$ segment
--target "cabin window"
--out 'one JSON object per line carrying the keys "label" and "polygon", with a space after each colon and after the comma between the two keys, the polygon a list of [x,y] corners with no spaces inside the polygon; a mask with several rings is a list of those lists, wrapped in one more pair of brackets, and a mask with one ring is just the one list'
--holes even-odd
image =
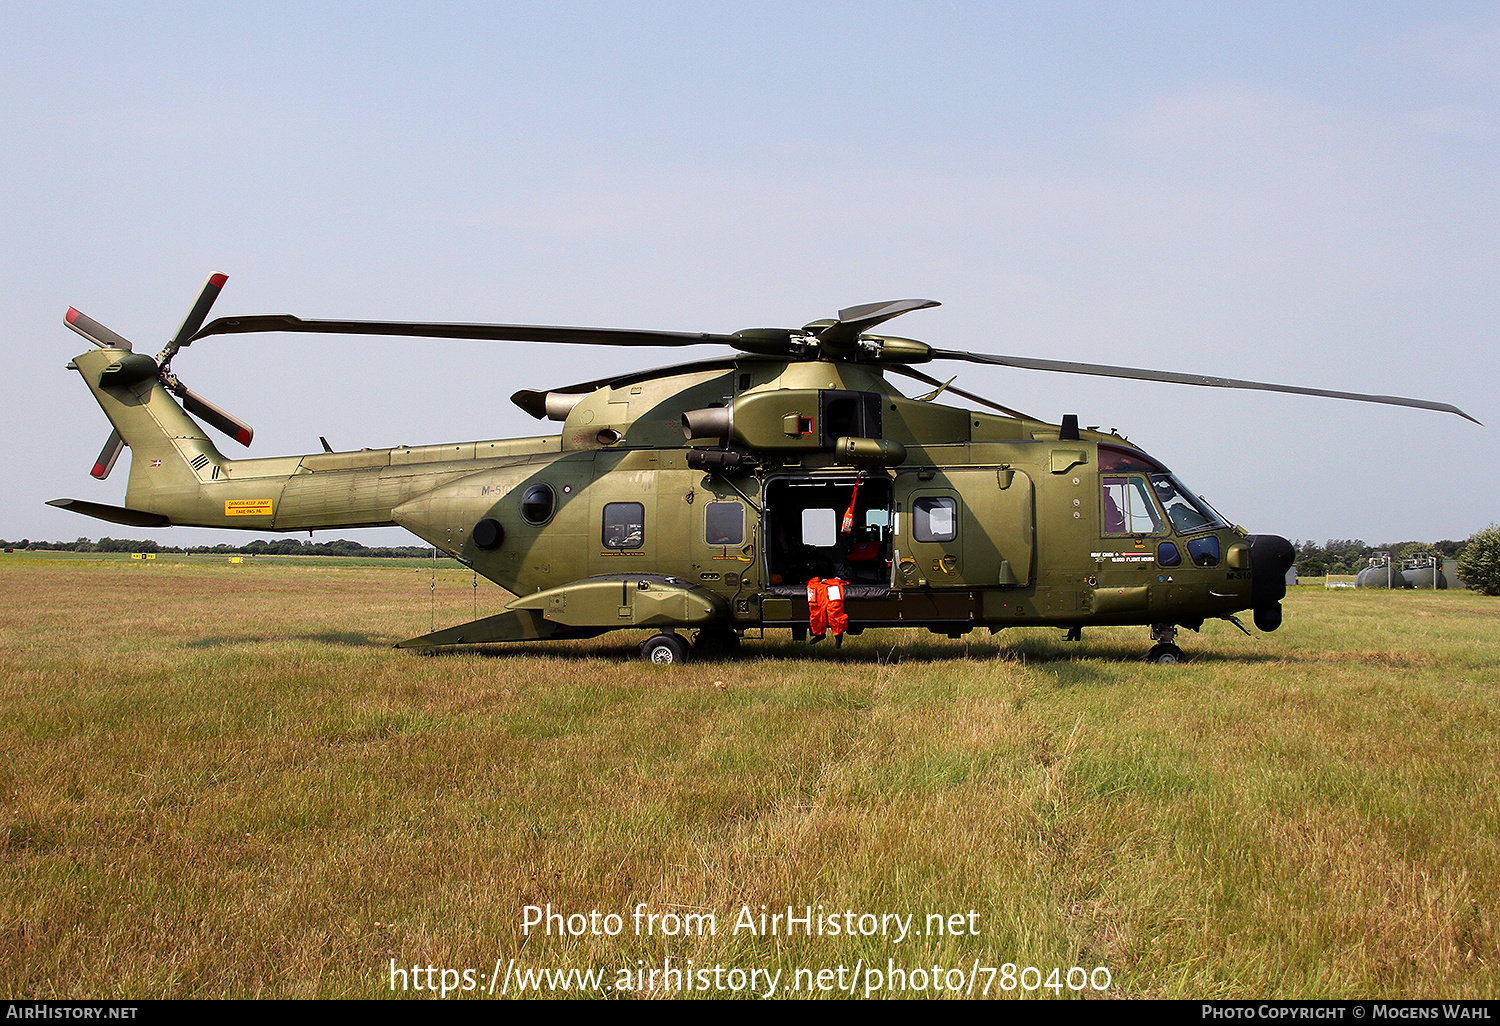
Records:
{"label": "cabin window", "polygon": [[738,546],[744,543],[744,507],[740,502],[727,501],[707,503],[705,509],[705,540],[710,546]]}
{"label": "cabin window", "polygon": [[603,509],[602,542],[605,548],[620,550],[642,548],[644,541],[644,505],[637,502],[606,503]]}
{"label": "cabin window", "polygon": [[835,510],[828,508],[808,508],[802,510],[801,522],[802,530],[802,544],[817,548],[829,548],[834,546],[838,540],[837,525],[838,514]]}
{"label": "cabin window", "polygon": [[955,498],[940,496],[916,498],[913,503],[913,539],[918,542],[950,542],[956,538],[957,504]]}
{"label": "cabin window", "polygon": [[538,526],[545,524],[553,515],[555,504],[555,496],[552,489],[546,485],[534,485],[524,493],[521,503],[522,518],[531,525]]}

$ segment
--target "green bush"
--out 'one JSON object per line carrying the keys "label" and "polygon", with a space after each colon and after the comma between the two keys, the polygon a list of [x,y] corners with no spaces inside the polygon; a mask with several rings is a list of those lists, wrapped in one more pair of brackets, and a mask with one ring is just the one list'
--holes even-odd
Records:
{"label": "green bush", "polygon": [[1458,572],[1469,587],[1486,595],[1500,596],[1500,525],[1492,524],[1487,528],[1477,533],[1468,541],[1459,559]]}

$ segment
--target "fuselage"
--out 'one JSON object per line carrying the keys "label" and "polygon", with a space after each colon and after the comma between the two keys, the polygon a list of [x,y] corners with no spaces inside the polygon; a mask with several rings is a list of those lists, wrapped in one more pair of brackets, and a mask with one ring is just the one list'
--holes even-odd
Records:
{"label": "fuselage", "polygon": [[599,582],[641,577],[669,580],[697,603],[684,622],[776,626],[807,623],[806,582],[814,576],[848,581],[847,613],[854,625],[919,625],[958,634],[978,625],[1198,624],[1257,606],[1251,538],[1199,501],[1161,466],[1120,437],[903,397],[876,368],[845,362],[746,358],[622,379],[583,395],[548,396],[547,408],[563,422],[558,435],[258,459],[227,460],[153,378],[124,389],[101,386],[99,371],[119,354],[101,348],[74,361],[134,451],[126,506],[161,515],[174,524],[288,532],[399,524],[525,601],[531,595],[575,587],[572,607],[596,629],[637,624],[608,622],[617,597]]}

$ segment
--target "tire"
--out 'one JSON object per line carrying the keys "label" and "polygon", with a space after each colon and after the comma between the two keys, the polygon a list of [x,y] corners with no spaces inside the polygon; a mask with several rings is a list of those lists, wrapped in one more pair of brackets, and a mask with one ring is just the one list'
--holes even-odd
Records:
{"label": "tire", "polygon": [[650,663],[661,666],[686,663],[689,658],[689,650],[686,642],[679,635],[662,633],[652,637],[642,644],[640,649],[642,658]]}
{"label": "tire", "polygon": [[1173,644],[1158,644],[1151,649],[1145,658],[1148,662],[1160,664],[1178,664],[1186,662],[1186,657],[1182,650]]}

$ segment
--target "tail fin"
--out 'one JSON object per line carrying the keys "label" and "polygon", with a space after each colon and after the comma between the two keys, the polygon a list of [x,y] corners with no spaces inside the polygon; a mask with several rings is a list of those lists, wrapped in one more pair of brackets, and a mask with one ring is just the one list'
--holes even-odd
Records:
{"label": "tail fin", "polygon": [[217,479],[228,463],[199,426],[170,395],[158,377],[155,360],[117,347],[94,349],[75,358],[70,365],[79,372],[116,431],[132,452],[126,504],[130,509],[155,513],[174,519],[173,512],[191,510],[198,505],[200,483]]}

